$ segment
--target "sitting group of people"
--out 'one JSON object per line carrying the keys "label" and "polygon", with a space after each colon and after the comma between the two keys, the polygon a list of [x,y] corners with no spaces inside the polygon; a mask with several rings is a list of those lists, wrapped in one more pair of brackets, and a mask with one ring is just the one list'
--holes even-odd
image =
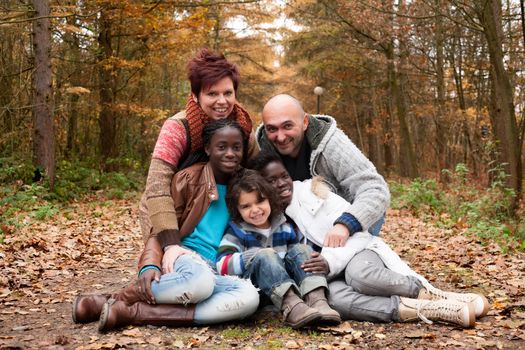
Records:
{"label": "sitting group of people", "polygon": [[253,314],[266,299],[282,312],[283,322],[294,328],[325,324],[337,324],[346,319],[378,322],[441,321],[465,327],[474,327],[476,319],[488,313],[488,301],[480,294],[447,292],[436,288],[409,267],[379,236],[390,198],[387,184],[372,164],[336,125],[330,116],[308,115],[297,100],[282,93],[269,100],[262,112],[263,123],[254,134],[250,116],[235,100],[240,77],[236,67],[223,56],[204,49],[188,63],[188,75],[192,91],[184,111],[167,120],[161,130],[154,151],[140,208],[140,221],[146,245],[139,259],[138,279],[118,292],[100,295],[79,295],[73,302],[73,320],[77,323],[99,321],[99,331],[106,331],[130,325],[184,326],[213,324],[243,319]]}

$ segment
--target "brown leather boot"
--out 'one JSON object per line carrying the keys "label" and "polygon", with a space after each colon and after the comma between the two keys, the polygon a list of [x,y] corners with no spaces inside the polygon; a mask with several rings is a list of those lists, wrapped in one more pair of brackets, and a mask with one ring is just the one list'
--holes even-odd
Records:
{"label": "brown leather boot", "polygon": [[103,306],[107,301],[110,297],[110,294],[104,294],[102,295],[81,295],[76,297],[73,302],[73,310],[72,315],[74,323],[87,323],[95,321],[99,319],[101,310]]}
{"label": "brown leather boot", "polygon": [[313,323],[321,319],[322,315],[315,309],[309,307],[295,292],[291,287],[284,296],[281,308],[282,313],[284,322],[292,327],[292,328],[297,329]]}
{"label": "brown leather boot", "polygon": [[190,326],[194,326],[194,320],[195,304],[190,304],[187,306],[180,304],[149,304],[142,302],[137,302],[132,305],[128,305],[121,301],[117,301],[113,299],[109,299],[104,305],[100,316],[99,327],[99,332],[105,332],[114,329],[130,325],[135,325],[140,326],[144,325],[165,326],[171,327]]}
{"label": "brown leather boot", "polygon": [[308,306],[317,310],[321,315],[321,322],[326,323],[334,324],[338,324],[342,321],[340,316],[338,312],[330,307],[327,301],[325,294],[326,289],[324,287],[320,287],[313,290],[305,295],[305,301]]}
{"label": "brown leather boot", "polygon": [[76,323],[87,323],[97,321],[99,318],[104,304],[111,298],[117,300],[123,301],[130,305],[140,300],[138,293],[138,289],[136,284],[132,283],[117,293],[112,294],[92,295],[83,295],[77,296],[73,302],[73,321]]}

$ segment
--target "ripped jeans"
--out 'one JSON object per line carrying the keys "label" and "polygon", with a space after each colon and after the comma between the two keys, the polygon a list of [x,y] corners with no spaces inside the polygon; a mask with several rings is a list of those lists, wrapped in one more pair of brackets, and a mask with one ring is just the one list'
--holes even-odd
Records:
{"label": "ripped jeans", "polygon": [[244,318],[254,313],[259,305],[259,296],[257,290],[249,280],[240,279],[234,276],[221,276],[215,273],[209,265],[198,257],[190,255],[182,255],[175,261],[173,273],[162,275],[159,282],[153,281],[151,287],[156,302],[160,304],[196,304],[194,319],[195,324],[209,324],[220,323]]}

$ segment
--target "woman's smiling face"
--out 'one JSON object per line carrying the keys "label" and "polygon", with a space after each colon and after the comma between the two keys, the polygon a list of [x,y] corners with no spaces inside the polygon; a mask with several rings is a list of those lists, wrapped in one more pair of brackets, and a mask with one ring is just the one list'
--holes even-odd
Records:
{"label": "woman's smiling face", "polygon": [[197,101],[202,109],[211,119],[216,120],[228,117],[232,112],[236,101],[234,85],[232,79],[229,77],[225,77],[216,83],[201,90],[197,99]]}

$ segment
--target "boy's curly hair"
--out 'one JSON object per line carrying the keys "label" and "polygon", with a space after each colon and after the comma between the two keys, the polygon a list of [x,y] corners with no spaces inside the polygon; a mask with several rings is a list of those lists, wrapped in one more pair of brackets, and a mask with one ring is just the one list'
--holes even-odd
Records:
{"label": "boy's curly hair", "polygon": [[259,202],[268,199],[271,211],[269,219],[271,221],[282,212],[279,200],[273,188],[257,171],[250,169],[244,169],[238,172],[230,181],[228,187],[226,198],[226,202],[233,222],[239,223],[244,220],[238,210],[238,206],[241,190],[248,193],[256,191]]}

